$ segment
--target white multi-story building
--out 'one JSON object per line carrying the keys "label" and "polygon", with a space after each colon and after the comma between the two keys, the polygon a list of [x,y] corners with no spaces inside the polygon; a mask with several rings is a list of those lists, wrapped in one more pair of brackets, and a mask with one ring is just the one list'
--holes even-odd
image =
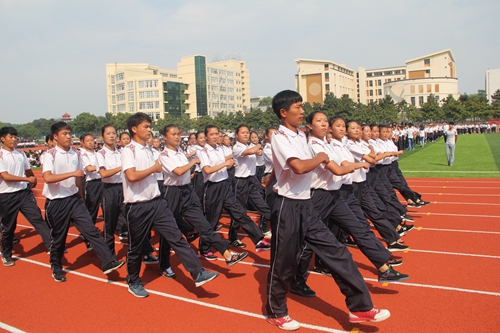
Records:
{"label": "white multi-story building", "polygon": [[426,102],[429,95],[433,94],[435,99],[440,102],[450,94],[458,99],[458,81],[456,74],[455,61],[450,49],[406,61],[406,65],[387,68],[373,69],[368,70],[360,65],[357,72],[345,66],[330,61],[306,59],[296,59],[297,65],[296,83],[297,91],[303,96],[304,100],[310,103],[322,103],[326,93],[331,92],[338,97],[346,94],[355,101],[365,104],[373,102],[379,102],[387,95],[391,96],[396,103],[406,100],[408,104],[419,106]]}
{"label": "white multi-story building", "polygon": [[500,89],[500,67],[499,69],[495,69],[489,70],[486,71],[486,80],[485,85],[486,93],[490,103],[492,102],[492,100],[491,96],[499,89]]}
{"label": "white multi-story building", "polygon": [[207,64],[205,56],[201,55],[182,57],[175,71],[162,68],[144,63],[128,63],[106,64],[107,90],[108,112],[115,114],[119,112],[144,112],[150,115],[154,120],[162,118],[167,113],[177,116],[187,114],[192,118],[208,115],[215,116],[221,112],[229,113],[250,109],[250,100],[249,73],[244,61],[236,60],[225,60]]}

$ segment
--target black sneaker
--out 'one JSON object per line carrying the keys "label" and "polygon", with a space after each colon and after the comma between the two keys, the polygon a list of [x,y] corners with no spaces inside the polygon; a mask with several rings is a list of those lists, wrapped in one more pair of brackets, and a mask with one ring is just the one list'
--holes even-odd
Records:
{"label": "black sneaker", "polygon": [[398,272],[391,267],[387,270],[387,271],[383,273],[379,271],[378,274],[378,282],[397,282],[404,281],[409,279],[409,275]]}
{"label": "black sneaker", "polygon": [[423,206],[418,204],[414,202],[412,203],[407,203],[407,207],[417,208],[421,208]]}
{"label": "black sneaker", "polygon": [[106,275],[119,268],[125,263],[124,261],[120,261],[114,260],[103,267],[103,273]]}
{"label": "black sneaker", "polygon": [[214,229],[216,231],[220,230],[223,226],[222,224],[218,224]]}
{"label": "black sneaker", "polygon": [[246,246],[246,244],[242,242],[238,239],[234,241],[231,244],[232,247],[245,248]]}
{"label": "black sneaker", "polygon": [[418,200],[417,203],[418,204],[422,206],[426,206],[430,204],[432,202],[428,202],[423,200]]}
{"label": "black sneaker", "polygon": [[127,232],[123,232],[119,234],[119,238],[122,242],[124,240],[128,241],[128,237],[129,233]]}
{"label": "black sneaker", "polygon": [[208,271],[204,269],[203,268],[201,272],[200,272],[195,280],[195,286],[198,287],[199,287],[208,282],[216,278],[219,274],[218,272],[214,271]]}
{"label": "black sneaker", "polygon": [[56,282],[65,282],[66,280],[65,274],[61,271],[57,271],[59,272],[54,272],[53,271],[52,276]]}
{"label": "black sneaker", "polygon": [[7,257],[2,257],[2,261],[4,266],[8,267],[10,266],[14,266],[15,264],[15,262],[11,259],[13,258]]}
{"label": "black sneaker", "polygon": [[187,241],[190,243],[197,239],[199,236],[198,230],[194,229],[188,233],[186,237]]}
{"label": "black sneaker", "polygon": [[348,237],[345,241],[345,245],[351,247],[358,247],[358,246],[354,240],[350,237]]}
{"label": "black sneaker", "polygon": [[159,261],[158,257],[157,257],[152,253],[150,253],[146,255],[143,255],[143,260],[144,264],[157,264]]}
{"label": "black sneaker", "polygon": [[391,256],[389,260],[386,263],[387,265],[392,266],[399,266],[403,264],[403,261],[401,259],[397,259]]}
{"label": "black sneaker", "polygon": [[164,278],[175,279],[176,277],[176,273],[171,269],[173,268],[169,267],[167,269],[161,272],[162,276],[166,277]]}
{"label": "black sneaker", "polygon": [[201,252],[200,257],[210,261],[217,260],[217,256],[212,252],[207,252],[209,253],[202,253]]}
{"label": "black sneaker", "polygon": [[401,227],[397,232],[399,233],[400,237],[404,236],[405,235],[409,232],[414,228],[414,225],[404,225],[406,226],[401,226]]}
{"label": "black sneaker", "polygon": [[304,282],[300,282],[294,281],[291,286],[290,288],[290,292],[305,297],[315,297],[316,293]]}
{"label": "black sneaker", "polygon": [[12,243],[15,244],[20,242],[20,239],[16,237],[13,237]]}
{"label": "black sneaker", "polygon": [[409,250],[409,246],[404,245],[398,242],[393,243],[395,244],[389,245],[388,246],[388,250],[391,252],[405,251]]}
{"label": "black sneaker", "polygon": [[92,244],[88,241],[86,241],[86,245],[87,251],[92,251],[93,249],[93,248]]}
{"label": "black sneaker", "polygon": [[255,247],[256,248],[256,252],[260,252],[268,250],[272,249],[271,248],[271,244],[266,241],[266,240],[263,239],[257,243]]}
{"label": "black sneaker", "polygon": [[228,267],[229,267],[239,262],[248,256],[248,252],[237,253],[231,252],[231,257],[228,261],[228,259],[226,259],[226,263]]}
{"label": "black sneaker", "polygon": [[331,273],[327,268],[319,266],[315,266],[313,270],[313,271],[324,275],[331,276],[333,275]]}
{"label": "black sneaker", "polygon": [[405,222],[413,222],[411,223],[415,222],[414,219],[410,216],[406,214],[402,216],[402,220]]}

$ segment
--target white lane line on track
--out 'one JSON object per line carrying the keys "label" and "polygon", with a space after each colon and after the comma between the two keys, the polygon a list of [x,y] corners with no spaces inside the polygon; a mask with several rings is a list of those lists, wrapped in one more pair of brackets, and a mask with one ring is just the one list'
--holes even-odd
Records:
{"label": "white lane line on track", "polygon": [[487,189],[496,190],[500,189],[500,187],[481,187],[473,186],[475,187],[465,186],[450,186],[446,185],[442,186],[422,185],[420,185],[416,184],[418,185],[413,185],[410,187],[421,188],[428,188],[447,189],[475,189],[473,190],[480,189]]}
{"label": "white lane line on track", "polygon": [[451,172],[456,173],[475,174],[499,174],[500,172],[500,171],[454,171],[456,170],[448,171],[428,170],[400,170],[404,173],[408,172],[409,173],[447,173]]}
{"label": "white lane line on track", "polygon": [[483,218],[500,218],[500,216],[496,215],[484,215],[464,214],[453,214],[445,213],[425,212],[421,212],[411,211],[410,214],[412,215],[416,215],[435,216],[445,216],[464,217]]}
{"label": "white lane line on track", "polygon": [[420,194],[430,195],[449,196],[471,196],[490,197],[499,197],[500,195],[500,194],[467,194],[455,193],[437,192],[424,192],[426,193],[421,192]]}
{"label": "white lane line on track", "polygon": [[468,233],[487,234],[491,234],[500,235],[500,232],[494,231],[485,231],[471,230],[455,229],[451,229],[431,228],[423,227],[418,230],[442,231],[447,232],[455,232]]}
{"label": "white lane line on track", "polygon": [[410,252],[414,252],[427,253],[443,255],[451,255],[458,256],[475,257],[491,259],[500,259],[500,256],[491,255],[475,254],[466,253],[454,252],[442,251],[426,250],[422,250],[411,248],[410,247]]}
{"label": "white lane line on track", "polygon": [[[264,320],[266,317],[261,314],[251,312],[204,302],[188,298],[166,293],[147,288],[147,290],[150,294],[154,294],[162,297],[174,299],[184,302],[228,312]],[[128,284],[124,283],[97,277],[84,273],[67,269],[62,269],[67,273],[73,274],[78,276],[96,281],[114,285],[124,288],[128,288]],[[301,327],[303,327],[323,332],[340,333],[347,333],[350,331],[346,331],[305,323],[300,323]],[[30,259],[12,256],[18,260],[24,261],[44,267],[50,268],[50,264],[43,263]]]}
{"label": "white lane line on track", "polygon": [[0,329],[2,329],[12,333],[26,333],[26,332],[2,322],[0,322]]}
{"label": "white lane line on track", "polygon": [[[478,206],[476,205],[489,206],[500,206],[500,203],[495,203],[473,202],[453,202],[437,201],[433,201],[432,204],[442,204],[461,205],[471,205]],[[406,202],[402,201],[400,202],[404,203]]]}

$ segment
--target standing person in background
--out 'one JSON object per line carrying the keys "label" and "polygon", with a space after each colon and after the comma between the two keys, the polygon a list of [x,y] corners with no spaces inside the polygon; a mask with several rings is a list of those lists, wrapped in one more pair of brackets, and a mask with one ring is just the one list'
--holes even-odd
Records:
{"label": "standing person in background", "polygon": [[445,149],[447,158],[448,166],[453,166],[455,151],[455,147],[458,136],[456,129],[454,127],[454,122],[449,122],[449,127],[447,128],[449,129],[444,132],[445,138]]}
{"label": "standing person in background", "polygon": [[419,130],[419,138],[420,142],[419,142],[422,149],[425,145],[426,137],[425,138],[426,133],[425,132],[425,128],[423,124],[421,124]]}
{"label": "standing person in background", "polygon": [[[191,179],[191,183],[197,196],[199,197],[200,201],[203,201],[204,184],[203,175],[199,164],[195,164],[194,175]],[[205,134],[202,130],[196,133],[196,144],[188,148],[186,157],[191,158],[195,158],[198,151],[203,150],[206,142]]]}

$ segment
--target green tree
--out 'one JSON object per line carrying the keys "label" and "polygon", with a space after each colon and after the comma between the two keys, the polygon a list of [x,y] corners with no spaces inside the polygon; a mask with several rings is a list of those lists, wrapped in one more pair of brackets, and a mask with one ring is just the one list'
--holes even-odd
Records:
{"label": "green tree", "polygon": [[441,107],[443,114],[444,119],[449,120],[447,121],[454,120],[465,120],[469,117],[463,105],[450,94],[445,98]]}
{"label": "green tree", "polygon": [[427,102],[426,102],[422,105],[420,110],[422,113],[422,119],[420,120],[430,120],[435,121],[435,122],[444,120],[444,117],[441,108],[436,100],[434,95],[430,94],[427,99]]}
{"label": "green tree", "polygon": [[117,131],[127,131],[128,129],[126,121],[130,115],[129,113],[122,112],[118,112],[117,114],[112,116],[111,121],[113,122],[110,124],[114,125]]}
{"label": "green tree", "polygon": [[492,96],[491,94],[492,102],[499,101],[500,101],[500,89],[497,89],[494,93]]}
{"label": "green tree", "polygon": [[38,119],[34,120],[30,123],[36,128],[37,128],[40,136],[45,136],[51,133],[51,125],[57,122],[55,119],[51,118],[51,119],[40,118]]}
{"label": "green tree", "polygon": [[25,140],[32,140],[37,138],[39,134],[39,132],[37,128],[31,124],[25,124],[21,125],[16,128],[18,132],[18,137]]}
{"label": "green tree", "polygon": [[259,102],[258,106],[260,107],[264,106],[267,107],[272,105],[272,97],[263,97]]}
{"label": "green tree", "polygon": [[87,112],[84,112],[75,117],[75,119],[69,124],[72,126],[73,132],[76,135],[80,135],[84,133],[92,133],[96,132],[98,121],[97,117],[94,115]]}
{"label": "green tree", "polygon": [[380,122],[383,123],[390,123],[396,121],[398,116],[398,110],[394,101],[391,96],[387,95],[378,103],[381,109],[381,110],[379,114]]}

